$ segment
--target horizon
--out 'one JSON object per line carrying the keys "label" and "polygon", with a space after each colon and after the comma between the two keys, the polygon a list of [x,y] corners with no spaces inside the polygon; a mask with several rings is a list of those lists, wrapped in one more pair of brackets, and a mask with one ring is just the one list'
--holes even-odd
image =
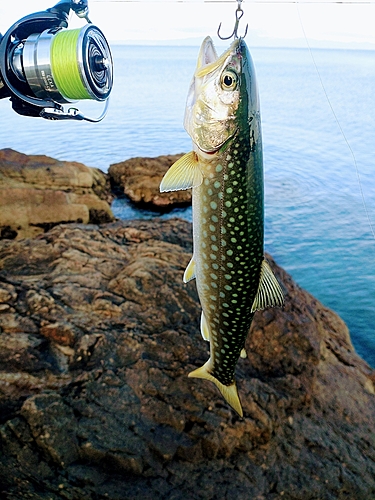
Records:
{"label": "horizon", "polygon": [[[342,44],[338,42],[334,44],[326,45],[323,42],[321,45],[317,44],[309,47],[305,42],[304,46],[297,44],[294,45],[290,44],[278,44],[260,45],[250,44],[247,40],[248,49],[274,49],[297,50],[323,50],[332,51],[336,50],[365,51],[370,51],[375,49],[375,47],[365,45],[357,44],[357,46]],[[115,40],[110,42],[111,46],[160,47],[191,47],[199,49],[203,39],[198,38],[194,39],[187,38],[185,39],[148,40]],[[224,50],[228,47],[221,41],[215,43],[215,37],[218,41],[217,37],[210,35],[213,39],[215,48]]]}

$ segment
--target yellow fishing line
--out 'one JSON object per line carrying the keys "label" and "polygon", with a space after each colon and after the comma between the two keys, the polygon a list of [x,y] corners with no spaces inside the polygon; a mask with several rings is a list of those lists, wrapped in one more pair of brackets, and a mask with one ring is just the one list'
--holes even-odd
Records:
{"label": "yellow fishing line", "polygon": [[78,61],[77,50],[77,44],[81,29],[76,29],[72,30],[67,30],[57,33],[54,37],[51,48],[51,59],[52,75],[61,94],[65,97],[73,100],[88,99],[92,98],[88,92],[83,82]]}

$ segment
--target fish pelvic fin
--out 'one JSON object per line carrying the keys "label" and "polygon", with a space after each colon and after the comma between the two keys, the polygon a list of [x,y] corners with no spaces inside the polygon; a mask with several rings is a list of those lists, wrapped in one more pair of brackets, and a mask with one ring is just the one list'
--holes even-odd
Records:
{"label": "fish pelvic fin", "polygon": [[223,384],[209,372],[209,367],[211,363],[210,358],[203,366],[189,373],[188,376],[190,378],[199,378],[208,380],[214,383],[228,404],[237,412],[240,417],[243,417],[243,412],[241,404],[239,398],[236,383],[234,382],[228,386]]}
{"label": "fish pelvic fin", "polygon": [[203,181],[203,176],[199,167],[198,160],[196,153],[193,151],[186,154],[180,158],[171,166],[162,179],[160,186],[160,192],[165,192],[181,190],[185,190],[190,188],[199,186]]}
{"label": "fish pelvic fin", "polygon": [[200,327],[201,329],[201,333],[204,340],[209,341],[210,339],[210,330],[205,316],[203,311],[202,310]]}
{"label": "fish pelvic fin", "polygon": [[269,265],[267,261],[263,259],[261,267],[260,280],[256,296],[252,305],[251,311],[252,313],[258,310],[262,310],[268,307],[282,307],[284,303],[284,296],[281,287]]}
{"label": "fish pelvic fin", "polygon": [[196,277],[195,268],[195,264],[194,255],[193,255],[184,273],[183,280],[184,283],[186,283],[190,281]]}

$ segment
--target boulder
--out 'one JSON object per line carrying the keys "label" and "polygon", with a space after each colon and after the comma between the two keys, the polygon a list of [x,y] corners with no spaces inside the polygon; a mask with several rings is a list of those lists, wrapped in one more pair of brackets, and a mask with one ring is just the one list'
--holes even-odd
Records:
{"label": "boulder", "polygon": [[117,222],[100,226],[73,224],[57,226],[35,239],[1,241],[0,249],[0,497],[9,500],[31,499],[128,500],[283,499],[287,500],[375,499],[375,418],[374,371],[355,353],[344,321],[301,288],[268,256],[270,263],[285,292],[285,307],[256,313],[246,344],[247,358],[238,361],[236,376],[244,413],[242,420],[229,408],[211,382],[187,378],[188,373],[208,360],[208,343],[203,341],[199,329],[200,308],[194,282],[182,283],[183,273],[192,253],[191,225],[183,220]]}
{"label": "boulder", "polygon": [[97,223],[114,220],[110,207],[111,197],[108,180],[103,172],[76,162],[62,162],[49,157],[40,155],[30,156],[8,149],[2,149],[0,153],[0,239],[8,239],[32,237],[42,233],[59,223],[68,222]]}
{"label": "boulder", "polygon": [[123,193],[136,205],[140,207],[158,210],[168,210],[174,207],[190,205],[191,201],[191,189],[171,192],[161,193],[159,188],[162,178],[171,165],[180,158],[182,154],[165,155],[154,158],[136,157],[110,166],[108,173],[111,179],[113,188],[120,190]]}

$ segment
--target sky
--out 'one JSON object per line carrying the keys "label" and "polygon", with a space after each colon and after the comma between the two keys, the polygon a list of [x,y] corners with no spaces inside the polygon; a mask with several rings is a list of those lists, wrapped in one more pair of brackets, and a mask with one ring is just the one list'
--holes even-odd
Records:
{"label": "sky", "polygon": [[[306,37],[311,47],[375,49],[375,0],[345,0],[333,3],[329,0],[243,0],[242,7],[244,14],[240,22],[239,33],[240,35],[248,22],[247,44],[255,46],[274,46],[307,47]],[[223,34],[229,36],[233,30],[237,5],[237,0],[217,0],[211,1],[191,0],[89,0],[90,18],[104,33],[110,43],[162,43],[176,40],[180,43],[199,44],[205,36],[210,35],[215,39],[218,26],[221,21]],[[58,0],[12,0],[11,4],[2,0],[0,8],[0,32],[4,34],[13,23],[25,15],[53,6]],[[74,28],[83,24],[73,13],[69,27]]]}

